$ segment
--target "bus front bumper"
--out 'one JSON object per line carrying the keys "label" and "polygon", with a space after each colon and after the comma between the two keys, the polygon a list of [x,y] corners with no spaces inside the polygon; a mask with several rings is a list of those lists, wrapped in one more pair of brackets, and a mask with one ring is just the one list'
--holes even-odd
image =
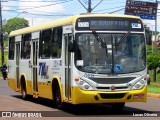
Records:
{"label": "bus front bumper", "polygon": [[72,90],[72,104],[76,104],[91,103],[110,103],[131,102],[146,102],[147,98],[147,88],[146,86],[141,89],[139,90],[120,91],[105,92],[99,91],[85,91],[77,87],[73,87]]}

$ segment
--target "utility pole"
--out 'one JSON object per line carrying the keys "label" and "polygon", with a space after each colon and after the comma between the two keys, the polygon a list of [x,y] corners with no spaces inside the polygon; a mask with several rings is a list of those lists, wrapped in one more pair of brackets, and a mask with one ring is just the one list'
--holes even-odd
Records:
{"label": "utility pole", "polygon": [[91,13],[92,10],[91,5],[91,0],[88,0],[88,13]]}
{"label": "utility pole", "polygon": [[2,66],[4,62],[4,46],[3,43],[4,45],[3,40],[3,33],[2,20],[2,11],[1,0],[0,1],[0,35],[1,49],[1,54]]}
{"label": "utility pole", "polygon": [[[157,36],[157,19],[158,15],[157,17],[157,11],[156,13],[155,26],[155,43],[156,45]],[[157,49],[155,45],[155,47],[154,50],[155,48],[154,52],[157,52]],[[158,9],[158,1],[156,0],[157,6]]]}
{"label": "utility pole", "polygon": [[96,6],[92,8],[91,5],[91,0],[88,0],[88,8],[86,8],[84,4],[79,0],[78,0],[81,4],[87,11],[87,13],[91,13],[93,9],[95,9],[103,0],[100,1]]}
{"label": "utility pole", "polygon": [[[156,44],[157,36],[157,19],[158,15],[157,17],[157,11],[156,13],[155,26],[155,43],[153,43]],[[156,78],[156,69],[153,69],[153,81],[156,82],[157,81]],[[157,46],[155,45],[154,47],[154,51],[153,52],[157,54]],[[157,3],[157,9],[158,7],[158,0],[154,1]],[[153,47],[153,46],[152,45],[152,47]]]}

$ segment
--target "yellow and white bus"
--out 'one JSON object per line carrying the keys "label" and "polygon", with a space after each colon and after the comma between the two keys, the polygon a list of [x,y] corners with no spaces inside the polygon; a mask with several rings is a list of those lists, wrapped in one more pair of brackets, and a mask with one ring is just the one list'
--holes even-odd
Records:
{"label": "yellow and white bus", "polygon": [[111,104],[113,108],[119,109],[123,109],[125,102],[146,102],[147,94],[147,81],[146,74],[147,76],[146,58],[145,35],[143,24],[140,18],[135,16],[104,14],[83,14],[53,21],[49,23],[17,30],[10,33],[9,38],[8,84],[14,90],[21,93],[24,100],[28,95],[32,95],[35,98],[41,97],[53,100],[56,104],[58,108],[62,108],[63,103],[77,104],[92,103],[107,103]]}

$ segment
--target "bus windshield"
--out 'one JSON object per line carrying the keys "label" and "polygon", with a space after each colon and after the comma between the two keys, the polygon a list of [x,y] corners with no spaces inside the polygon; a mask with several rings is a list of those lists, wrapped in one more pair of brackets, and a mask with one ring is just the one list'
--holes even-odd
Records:
{"label": "bus windshield", "polygon": [[[121,74],[129,73],[138,72],[144,69],[145,69],[146,65],[145,41],[144,34],[132,33],[112,33],[114,34],[106,33],[96,33],[97,37],[92,33],[78,33],[77,32],[75,42],[76,40],[75,58],[75,62],[76,68],[80,70],[80,71],[99,74]],[[106,47],[103,47],[102,43],[105,44]],[[96,38],[100,37],[101,41],[102,42]]]}

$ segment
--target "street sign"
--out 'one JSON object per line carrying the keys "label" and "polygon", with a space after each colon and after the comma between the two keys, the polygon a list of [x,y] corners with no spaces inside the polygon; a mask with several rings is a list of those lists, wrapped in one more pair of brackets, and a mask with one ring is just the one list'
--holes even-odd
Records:
{"label": "street sign", "polygon": [[158,3],[148,2],[140,1],[128,0],[126,1],[125,14],[130,15],[138,16],[142,18],[143,19],[155,20],[156,19],[157,11]]}

